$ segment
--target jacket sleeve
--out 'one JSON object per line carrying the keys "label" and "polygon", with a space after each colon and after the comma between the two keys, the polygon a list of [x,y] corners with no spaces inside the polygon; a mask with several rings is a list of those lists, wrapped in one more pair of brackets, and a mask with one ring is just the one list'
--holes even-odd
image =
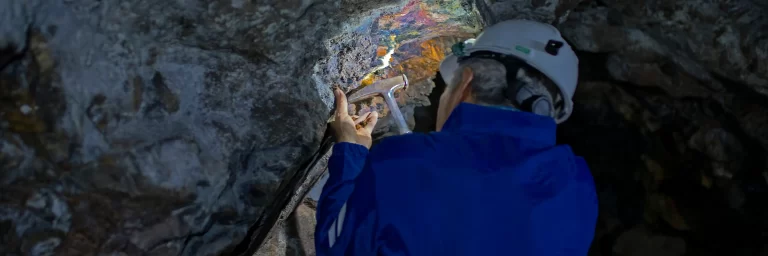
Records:
{"label": "jacket sleeve", "polygon": [[[347,206],[347,202],[350,198],[355,187],[359,183],[358,176],[363,172],[371,172],[369,163],[367,163],[368,151],[364,146],[350,143],[339,143],[334,146],[333,151],[328,163],[329,178],[321,193],[317,210],[317,223],[315,231],[315,244],[317,256],[328,255],[349,255],[352,251],[353,255],[369,255],[373,252],[375,245],[369,243],[359,244],[353,240],[361,239],[365,241],[372,241],[373,233],[373,214],[371,207],[361,205],[357,203],[353,203]],[[367,197],[371,193],[355,193]],[[369,199],[367,205],[371,205],[373,198]]]}

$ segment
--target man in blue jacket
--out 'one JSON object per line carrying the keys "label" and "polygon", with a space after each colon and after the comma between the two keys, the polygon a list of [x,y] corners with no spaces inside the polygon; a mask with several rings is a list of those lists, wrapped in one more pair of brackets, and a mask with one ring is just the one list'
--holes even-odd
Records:
{"label": "man in blue jacket", "polygon": [[566,120],[572,111],[571,98],[577,85],[578,61],[576,55],[554,27],[538,22],[515,20],[502,22],[488,28],[476,39],[454,46],[453,53],[441,63],[440,73],[448,85],[440,100],[435,132],[428,134],[410,134],[385,138],[370,151],[372,130],[377,118],[376,112],[367,115],[367,125],[356,130],[359,121],[348,116],[346,99],[342,90],[336,89],[336,116],[332,126],[338,139],[329,162],[330,176],[319,199],[315,234],[317,255],[586,255],[593,237],[597,213],[597,201],[592,177],[584,160],[574,155],[569,146],[555,145],[556,124]]}

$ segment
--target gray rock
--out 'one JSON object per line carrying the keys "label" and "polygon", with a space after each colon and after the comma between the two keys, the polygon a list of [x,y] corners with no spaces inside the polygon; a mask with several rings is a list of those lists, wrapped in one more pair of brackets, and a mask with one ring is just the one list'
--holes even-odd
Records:
{"label": "gray rock", "polygon": [[[119,1],[71,0],[49,1],[8,0],[0,3],[0,90],[2,118],[0,122],[0,181],[0,227],[15,231],[4,235],[2,253],[82,255],[89,253],[170,255],[220,254],[232,250],[245,236],[248,228],[260,216],[283,180],[295,174],[299,166],[318,148],[329,110],[330,80],[341,79],[326,75],[338,71],[360,74],[368,71],[356,58],[376,50],[360,46],[357,57],[343,59],[335,71],[321,61],[333,54],[340,36],[354,32],[366,19],[403,6],[400,0],[339,1],[155,1],[149,0]],[[314,71],[317,66],[329,68],[325,73]],[[356,38],[347,44],[359,45]]]}
{"label": "gray rock", "polygon": [[562,23],[572,10],[585,0],[501,0],[497,1],[493,0],[476,0],[475,3],[485,23],[490,25],[502,21],[510,19],[520,19],[533,20],[548,23],[557,24]]}
{"label": "gray rock", "polygon": [[[763,217],[762,211],[750,205],[766,200],[766,164],[765,153],[768,148],[767,117],[765,99],[768,82],[768,71],[764,68],[766,24],[765,7],[762,1],[633,1],[613,0],[596,2],[577,8],[559,28],[581,55],[582,83],[577,90],[575,118],[561,128],[561,141],[571,143],[576,152],[586,156],[597,179],[612,189],[604,191],[619,199],[619,212],[626,211],[621,223],[628,226],[640,223],[670,227],[679,230],[688,230],[688,254],[755,254],[763,245],[757,242],[739,243],[766,229],[765,225],[751,225]],[[612,248],[614,252],[630,255],[635,250],[602,241],[594,251]],[[680,254],[680,250],[668,248],[651,254]],[[652,228],[650,234],[664,236],[673,234]],[[592,86],[594,80],[610,81],[610,85]],[[627,176],[639,177],[642,182],[632,181]],[[644,208],[642,219],[634,212]],[[639,167],[643,172],[624,173]],[[580,139],[574,139],[575,131],[581,131]],[[586,134],[602,134],[598,139]],[[609,140],[617,140],[623,143],[614,144]]]}
{"label": "gray rock", "polygon": [[610,54],[610,60],[606,66],[614,79],[644,86],[659,86],[676,97],[705,97],[724,90],[723,85],[717,78],[722,77],[745,84],[758,93],[768,95],[768,70],[764,60],[768,54],[765,36],[768,20],[763,14],[765,6],[757,1],[632,1],[614,0],[605,2],[604,7],[593,2],[591,7],[575,11],[560,27],[566,37],[577,50]]}

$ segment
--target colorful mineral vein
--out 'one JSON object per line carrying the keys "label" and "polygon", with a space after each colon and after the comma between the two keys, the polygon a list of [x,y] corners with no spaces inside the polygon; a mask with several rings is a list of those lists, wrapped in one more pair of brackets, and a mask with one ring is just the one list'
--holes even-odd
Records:
{"label": "colorful mineral vein", "polygon": [[378,47],[375,53],[377,57],[369,74],[365,76],[361,82],[361,86],[365,86],[383,77],[390,77],[399,73],[405,73],[411,82],[418,82],[434,75],[442,58],[453,43],[474,36],[480,29],[480,23],[471,6],[460,1],[454,0],[411,0],[400,12],[382,16],[367,25],[373,26],[373,34],[379,37]]}

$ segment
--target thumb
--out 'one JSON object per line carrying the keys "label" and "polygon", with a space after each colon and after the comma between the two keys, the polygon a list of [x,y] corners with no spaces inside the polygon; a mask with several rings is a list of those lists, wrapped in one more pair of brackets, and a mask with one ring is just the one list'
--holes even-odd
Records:
{"label": "thumb", "polygon": [[371,134],[378,120],[378,112],[374,111],[368,115],[368,119],[366,124],[364,128],[368,134]]}
{"label": "thumb", "polygon": [[335,99],[336,103],[336,116],[339,117],[344,115],[348,115],[348,105],[346,96],[342,90],[338,87],[337,86],[334,90]]}

